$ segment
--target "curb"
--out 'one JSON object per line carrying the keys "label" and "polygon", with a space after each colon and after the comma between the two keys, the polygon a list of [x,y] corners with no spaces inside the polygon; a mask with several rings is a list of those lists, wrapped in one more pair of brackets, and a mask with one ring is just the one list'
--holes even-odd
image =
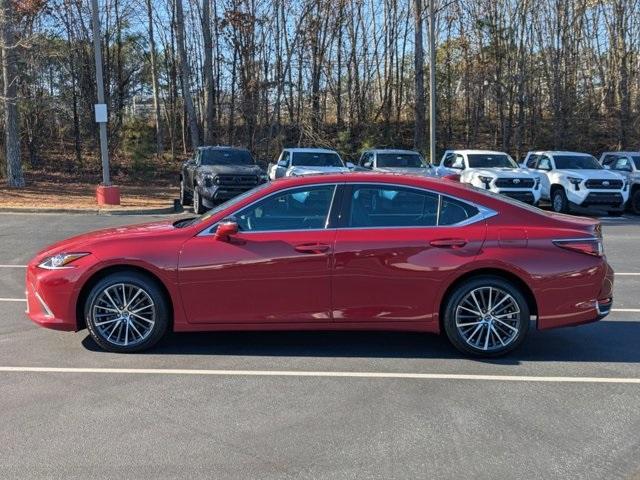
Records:
{"label": "curb", "polygon": [[43,214],[83,214],[106,215],[143,215],[166,214],[174,214],[182,212],[173,207],[129,209],[112,209],[96,208],[78,209],[50,208],[10,207],[0,207],[0,213],[20,213]]}

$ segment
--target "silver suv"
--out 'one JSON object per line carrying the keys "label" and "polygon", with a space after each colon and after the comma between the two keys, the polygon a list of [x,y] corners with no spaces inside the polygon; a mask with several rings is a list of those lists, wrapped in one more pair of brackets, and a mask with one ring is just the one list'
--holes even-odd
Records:
{"label": "silver suv", "polygon": [[604,168],[614,171],[627,179],[630,189],[629,199],[627,203],[627,208],[637,215],[640,215],[640,151],[632,152],[606,152],[601,155],[600,162]]}

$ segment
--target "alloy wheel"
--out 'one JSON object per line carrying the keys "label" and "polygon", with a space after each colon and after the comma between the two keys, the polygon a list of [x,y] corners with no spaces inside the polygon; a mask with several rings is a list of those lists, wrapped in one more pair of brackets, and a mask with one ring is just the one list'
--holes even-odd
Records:
{"label": "alloy wheel", "polygon": [[141,287],[128,283],[116,283],[105,288],[96,296],[89,313],[92,315],[93,325],[98,334],[107,342],[114,345],[127,347],[134,346],[143,342],[152,334],[156,321],[156,307],[150,295]]}
{"label": "alloy wheel", "polygon": [[455,309],[455,325],[462,340],[471,348],[488,352],[503,349],[516,340],[521,329],[522,318],[519,306],[513,296],[499,288],[489,286],[474,289],[464,296]]}
{"label": "alloy wheel", "polygon": [[563,206],[563,200],[560,194],[556,194],[553,199],[553,210],[556,212],[562,212]]}

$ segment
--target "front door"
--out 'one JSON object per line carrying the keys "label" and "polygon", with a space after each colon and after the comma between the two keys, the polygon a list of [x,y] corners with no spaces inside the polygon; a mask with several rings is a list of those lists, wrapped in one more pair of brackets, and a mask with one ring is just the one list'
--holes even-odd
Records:
{"label": "front door", "polygon": [[255,323],[321,322],[330,320],[330,278],[335,229],[325,228],[336,186],[329,184],[303,187],[277,192],[235,213],[240,232],[226,240],[219,240],[209,233],[199,235],[186,242],[180,255],[179,268],[179,283],[188,321],[194,323],[242,324]]}
{"label": "front door", "polygon": [[[334,321],[345,322],[434,322],[436,296],[444,280],[462,265],[473,260],[479,251],[486,235],[486,225],[475,206],[432,192],[387,184],[358,184],[346,187],[345,196],[344,222],[337,231],[335,247],[335,265],[332,297]],[[478,218],[478,223],[466,224],[474,217]]]}

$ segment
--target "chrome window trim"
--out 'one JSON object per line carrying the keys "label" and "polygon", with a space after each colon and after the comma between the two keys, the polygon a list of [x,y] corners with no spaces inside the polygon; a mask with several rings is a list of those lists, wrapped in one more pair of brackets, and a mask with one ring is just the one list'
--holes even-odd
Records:
{"label": "chrome window trim", "polygon": [[[244,234],[275,233],[280,232],[304,232],[338,230],[406,229],[423,229],[461,227],[470,225],[490,218],[498,215],[498,212],[489,208],[471,201],[459,199],[443,193],[425,188],[408,185],[403,185],[394,183],[376,182],[347,182],[343,183],[322,183],[291,187],[273,192],[252,202],[230,214],[229,216],[233,216],[238,212],[274,195],[288,191],[308,187],[316,187],[330,185],[334,187],[332,198],[325,222],[325,228],[320,229],[280,230],[242,231],[238,233]],[[346,226],[331,228],[327,228],[338,187],[341,186],[354,186],[356,185],[387,186],[411,189],[436,195],[438,196],[437,225],[425,226],[418,225],[410,226],[388,226],[366,227],[350,227]],[[443,197],[449,198],[455,201],[461,202],[474,207],[479,210],[477,214],[461,222],[449,225],[439,225],[440,217],[440,213]],[[199,232],[196,236],[210,236],[215,235],[215,229],[222,220],[221,220]]]}
{"label": "chrome window trim", "polygon": [[[437,225],[423,226],[425,225],[401,226],[383,226],[351,227],[345,226],[339,228],[344,230],[369,229],[381,229],[434,228],[445,228],[465,226],[496,216],[498,212],[473,202],[466,200],[462,200],[443,193],[425,188],[408,185],[402,185],[393,183],[369,182],[346,182],[345,186],[365,185],[380,186],[392,186],[416,190],[423,192],[430,193],[438,196]],[[443,196],[459,202],[475,207],[479,212],[475,215],[457,223],[449,225],[440,225],[440,212]]]}
{"label": "chrome window trim", "polygon": [[325,221],[325,227],[320,229],[298,229],[276,230],[244,231],[239,231],[239,233],[246,234],[271,233],[276,232],[298,232],[317,231],[334,230],[327,228],[330,217],[331,211],[338,187],[339,183],[319,183],[317,184],[300,185],[298,186],[290,187],[272,192],[269,194],[253,201],[237,210],[210,226],[199,232],[196,236],[210,236],[215,235],[215,229],[224,219],[235,215],[239,212],[254,205],[259,202],[268,198],[274,195],[283,193],[291,190],[295,190],[307,187],[312,187],[332,186],[334,188],[330,204]]}

